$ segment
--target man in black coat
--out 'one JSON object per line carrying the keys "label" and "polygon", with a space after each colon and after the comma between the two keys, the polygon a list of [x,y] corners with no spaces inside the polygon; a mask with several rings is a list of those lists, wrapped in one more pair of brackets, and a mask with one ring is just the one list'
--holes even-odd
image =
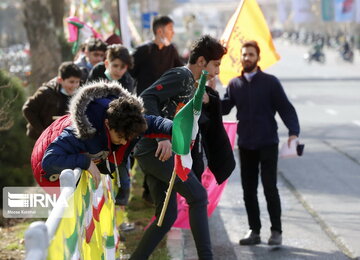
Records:
{"label": "man in black coat", "polygon": [[260,231],[261,227],[259,206],[257,196],[257,192],[259,173],[259,169],[261,169],[260,174],[271,222],[271,235],[268,241],[268,245],[282,245],[281,208],[280,198],[277,187],[277,175],[278,145],[279,141],[275,116],[277,111],[281,118],[289,130],[289,134],[288,145],[299,136],[300,129],[297,115],[294,108],[288,99],[278,79],[274,76],[265,73],[261,71],[257,64],[260,58],[260,49],[255,41],[250,41],[243,44],[241,51],[241,62],[243,67],[243,71],[242,75],[231,80],[227,88],[222,104],[223,114],[228,114],[235,105],[237,109],[238,128],[237,132],[241,166],[241,173],[244,201],[248,216],[249,227],[250,229],[244,238],[239,241],[240,245],[254,245],[260,243]]}

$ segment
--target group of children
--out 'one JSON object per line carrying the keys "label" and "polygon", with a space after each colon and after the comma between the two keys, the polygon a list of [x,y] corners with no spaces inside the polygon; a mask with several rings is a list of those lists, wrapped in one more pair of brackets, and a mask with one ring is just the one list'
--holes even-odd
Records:
{"label": "group of children", "polygon": [[79,60],[74,62],[63,62],[59,68],[57,77],[43,84],[26,102],[23,107],[23,114],[28,122],[27,129],[27,135],[35,140],[39,137],[42,132],[57,118],[67,113],[70,97],[76,93],[80,86],[95,80],[103,79],[107,81],[117,81],[126,89],[132,93],[134,92],[135,83],[127,71],[127,69],[133,66],[132,57],[127,49],[120,44],[114,44],[106,47],[106,44],[99,39],[90,39],[85,50],[84,56],[79,58]]}

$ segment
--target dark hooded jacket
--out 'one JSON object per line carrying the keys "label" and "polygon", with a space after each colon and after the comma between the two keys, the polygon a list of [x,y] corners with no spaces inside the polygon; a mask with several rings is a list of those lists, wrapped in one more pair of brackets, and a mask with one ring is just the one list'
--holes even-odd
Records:
{"label": "dark hooded jacket", "polygon": [[36,91],[34,95],[30,97],[24,104],[22,109],[24,116],[28,122],[27,127],[27,136],[31,137],[32,139],[36,140],[47,127],[54,121],[54,117],[65,115],[67,111],[69,99],[70,97],[65,95],[60,92],[61,88],[61,85],[57,83],[56,78],[54,78],[42,86]]}
{"label": "dark hooded jacket", "polygon": [[[199,122],[200,135],[196,139],[195,144],[192,150],[193,166],[193,170],[199,178],[204,170],[203,157],[204,151],[208,160],[208,166],[213,173],[219,185],[227,179],[235,168],[235,160],[229,139],[223,125],[220,99],[218,93],[210,88],[206,88],[210,101],[208,104],[203,106],[202,113]],[[193,97],[195,90],[194,85],[195,81],[191,72],[187,67],[177,67],[169,70],[150,87],[145,90],[141,95],[144,101],[144,105],[147,113],[173,119],[177,111],[187,103]],[[156,141],[144,137],[135,148],[135,156],[141,156],[150,152],[156,149]]]}
{"label": "dark hooded jacket", "polygon": [[[88,170],[91,160],[98,162],[98,166],[103,166],[106,160],[113,164],[120,165],[127,157],[134,146],[141,137],[136,138],[123,145],[116,146],[111,144],[107,129],[104,124],[106,116],[106,111],[110,102],[120,96],[130,96],[131,94],[116,83],[95,82],[82,89],[72,98],[70,105],[70,117],[72,125],[64,129],[62,133],[48,146],[42,161],[42,167],[47,175],[58,174],[63,170],[68,168],[73,169],[77,167]],[[161,137],[171,138],[172,121],[159,117],[145,115],[148,127],[144,135],[152,138]]]}

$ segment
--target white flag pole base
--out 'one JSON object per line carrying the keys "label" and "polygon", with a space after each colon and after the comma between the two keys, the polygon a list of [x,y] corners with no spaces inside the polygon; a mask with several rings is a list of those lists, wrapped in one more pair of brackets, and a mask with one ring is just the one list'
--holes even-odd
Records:
{"label": "white flag pole base", "polygon": [[169,186],[167,190],[165,199],[163,207],[158,221],[157,226],[161,227],[162,225],[163,220],[166,212],[169,201],[171,195],[175,180],[176,176],[176,175],[175,171],[173,171],[169,184]]}

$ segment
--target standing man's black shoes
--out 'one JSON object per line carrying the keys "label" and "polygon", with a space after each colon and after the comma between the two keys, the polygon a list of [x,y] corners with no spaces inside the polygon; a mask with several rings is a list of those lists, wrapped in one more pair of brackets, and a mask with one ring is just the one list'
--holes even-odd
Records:
{"label": "standing man's black shoes", "polygon": [[239,242],[240,245],[254,245],[259,244],[261,243],[261,239],[259,233],[256,232],[250,229],[243,239],[242,238]]}
{"label": "standing man's black shoes", "polygon": [[282,245],[282,234],[278,231],[274,231],[276,230],[272,231],[271,230],[271,235],[268,241],[268,245],[273,246],[278,246]]}

